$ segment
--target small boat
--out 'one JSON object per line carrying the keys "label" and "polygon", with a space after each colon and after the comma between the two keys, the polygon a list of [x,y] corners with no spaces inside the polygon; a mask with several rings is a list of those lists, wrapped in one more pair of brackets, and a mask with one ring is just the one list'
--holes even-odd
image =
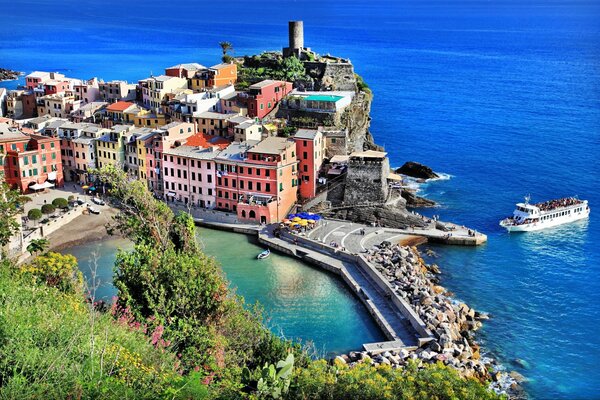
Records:
{"label": "small boat", "polygon": [[530,197],[526,197],[524,203],[518,203],[512,217],[500,221],[500,225],[510,232],[514,232],[535,231],[568,223],[587,218],[590,213],[590,209],[586,200],[580,200],[574,197],[558,199],[535,204],[529,204]]}
{"label": "small boat", "polygon": [[265,259],[270,256],[270,251],[271,250],[267,249],[265,250],[259,254],[258,253],[257,259]]}

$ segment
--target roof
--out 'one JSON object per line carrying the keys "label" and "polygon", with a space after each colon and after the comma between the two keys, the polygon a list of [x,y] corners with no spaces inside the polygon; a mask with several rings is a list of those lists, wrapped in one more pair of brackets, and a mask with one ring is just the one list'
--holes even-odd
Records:
{"label": "roof", "polygon": [[215,147],[211,147],[205,148],[195,146],[183,145],[175,148],[164,150],[162,154],[175,155],[197,159],[213,159],[219,154],[219,150]]}
{"label": "roof", "polygon": [[131,130],[133,126],[131,125],[116,125],[112,127],[111,130],[118,133],[123,132],[127,132]]}
{"label": "roof", "polygon": [[78,130],[86,128],[89,125],[86,123],[65,123],[60,126],[63,129],[67,129]]}
{"label": "roof", "polygon": [[232,66],[235,64],[225,63],[221,63],[214,65],[209,68],[211,69],[220,69]]}
{"label": "roof", "polygon": [[164,75],[160,75],[158,76],[153,76],[149,78],[146,79],[148,80],[152,80],[164,82],[173,79],[178,79],[180,78]]}
{"label": "roof", "polygon": [[390,172],[387,178],[388,180],[403,181],[403,177],[395,173]]}
{"label": "roof", "polygon": [[239,124],[250,121],[254,121],[254,119],[241,115],[235,115],[237,116],[232,117],[228,120],[230,123]]}
{"label": "roof", "polygon": [[224,159],[234,161],[243,161],[244,157],[241,156],[245,153],[253,146],[258,143],[258,141],[250,140],[251,141],[239,142],[234,142],[221,151],[217,157],[219,159]]}
{"label": "roof", "polygon": [[53,118],[49,114],[45,114],[45,115],[38,117],[32,119],[28,121],[29,123],[33,124],[37,124],[45,122]]}
{"label": "roof", "polygon": [[192,114],[195,118],[199,118],[218,119],[225,120],[229,119],[238,115],[239,114],[225,114],[207,111],[203,112],[197,113]]}
{"label": "roof", "polygon": [[202,133],[198,133],[186,139],[186,145],[188,146],[201,147],[205,148],[213,146],[223,149],[227,147],[230,143],[232,142],[222,137],[209,135]]}
{"label": "roof", "polygon": [[80,136],[80,137],[72,139],[72,142],[76,143],[85,144],[89,144],[95,140],[97,139],[92,137],[86,136]]}
{"label": "roof", "polygon": [[294,136],[294,138],[300,139],[304,139],[313,140],[316,136],[319,131],[315,129],[298,129],[298,130]]}
{"label": "roof", "polygon": [[186,69],[190,70],[197,69],[195,70],[201,69],[205,69],[206,67],[198,63],[184,63],[176,65],[166,68],[167,69]]}
{"label": "roof", "polygon": [[128,108],[134,105],[134,103],[123,101],[118,101],[118,102],[110,104],[106,109],[108,111],[124,111]]}
{"label": "roof", "polygon": [[287,138],[271,136],[266,138],[250,149],[249,151],[254,153],[269,154],[280,154],[286,149],[291,146],[295,146],[295,142]]}
{"label": "roof", "polygon": [[355,152],[351,154],[350,153],[350,158],[378,158],[382,159],[386,157],[388,153],[384,152],[377,151],[371,150],[366,150],[368,151],[359,152]]}
{"label": "roof", "polygon": [[249,120],[251,121],[246,121],[241,123],[236,126],[236,129],[245,129],[249,128],[253,126],[260,126],[260,124],[258,124],[253,120]]}
{"label": "roof", "polygon": [[228,100],[236,98],[239,92],[238,91],[234,91],[234,92],[223,95],[219,98],[222,100]]}
{"label": "roof", "polygon": [[16,140],[14,139],[21,140],[27,140],[28,136],[25,135],[19,130],[11,127],[7,124],[0,124],[0,140]]}
{"label": "roof", "polygon": [[47,72],[39,71],[34,71],[26,76],[26,77],[35,78],[43,78],[49,75],[51,73]]}
{"label": "roof", "polygon": [[276,84],[283,84],[288,83],[284,81],[268,80],[263,80],[263,81],[250,85],[248,89],[259,89]]}
{"label": "roof", "polygon": [[348,163],[349,159],[349,156],[347,155],[336,155],[332,157],[329,162],[333,164],[334,163],[340,164],[344,164]]}

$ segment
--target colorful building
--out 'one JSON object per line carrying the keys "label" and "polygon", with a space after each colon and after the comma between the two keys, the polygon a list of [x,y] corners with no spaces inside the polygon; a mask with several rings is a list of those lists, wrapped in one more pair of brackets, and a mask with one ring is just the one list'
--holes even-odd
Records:
{"label": "colorful building", "polygon": [[120,169],[124,169],[125,165],[125,148],[131,135],[130,133],[134,127],[131,125],[117,125],[112,127],[109,131],[96,140],[97,166],[101,168],[109,165],[113,165]]}
{"label": "colorful building", "polygon": [[215,207],[216,193],[215,165],[214,160],[219,151],[217,146],[211,146],[205,147],[185,145],[164,150],[163,156],[163,172],[165,196],[167,200],[177,200],[187,204],[211,209]]}
{"label": "colorful building", "polygon": [[49,186],[63,186],[62,164],[60,153],[60,143],[58,138],[49,137],[33,134],[24,134],[18,129],[11,127],[7,124],[0,124],[0,162],[4,169],[4,180],[11,188],[20,190],[23,194],[28,192],[30,187],[35,184],[45,184]]}
{"label": "colorful building", "polygon": [[299,194],[302,199],[309,199],[315,197],[317,189],[317,181],[319,177],[319,172],[322,166],[325,152],[325,142],[321,131],[314,129],[299,129],[294,136],[296,144],[297,158],[299,162],[298,168],[299,182]]}
{"label": "colorful building", "polygon": [[99,87],[100,99],[109,103],[120,101],[122,100],[127,101],[132,101],[136,99],[136,84],[131,84],[125,81],[114,80],[109,82],[100,81],[98,84]]}
{"label": "colorful building", "polygon": [[263,118],[273,110],[279,101],[281,101],[286,95],[292,91],[292,83],[283,81],[265,80],[264,81],[251,85],[246,92],[240,93],[238,96],[238,100],[248,109],[248,116],[253,117]]}
{"label": "colorful building", "polygon": [[296,147],[294,140],[280,137],[269,137],[260,142],[249,141],[240,143],[234,142],[220,153],[215,159],[217,183],[216,187],[217,193],[216,200],[218,209],[237,213],[238,220],[246,222],[263,223],[271,223],[283,220],[296,202],[298,189]]}
{"label": "colorful building", "polygon": [[180,89],[187,89],[188,84],[186,79],[172,76],[160,75],[161,76],[152,77],[139,81],[139,87],[141,88],[142,100],[144,106],[150,108],[156,109],[160,107],[162,103],[166,98],[167,93],[173,93]]}
{"label": "colorful building", "polygon": [[228,85],[234,85],[237,81],[237,65],[234,63],[229,64],[223,63],[212,66],[211,68],[206,68],[196,71],[194,75],[189,77],[189,88],[195,91],[200,91]]}
{"label": "colorful building", "polygon": [[165,69],[165,75],[175,77],[188,79],[193,77],[197,71],[206,69],[206,67],[200,64],[196,63],[182,63],[184,64],[179,64]]}

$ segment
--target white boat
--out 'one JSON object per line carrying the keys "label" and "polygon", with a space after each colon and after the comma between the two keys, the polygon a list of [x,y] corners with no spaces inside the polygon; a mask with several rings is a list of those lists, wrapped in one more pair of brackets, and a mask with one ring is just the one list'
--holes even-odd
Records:
{"label": "white boat", "polygon": [[258,253],[257,259],[264,259],[270,256],[270,251],[271,250],[267,249],[265,250],[259,254]]}
{"label": "white boat", "polygon": [[529,204],[530,197],[526,197],[524,203],[517,203],[514,211],[513,216],[500,221],[500,226],[504,227],[510,232],[514,232],[535,231],[568,223],[583,219],[588,218],[590,211],[587,200],[580,200],[574,197],[565,198],[534,204]]}

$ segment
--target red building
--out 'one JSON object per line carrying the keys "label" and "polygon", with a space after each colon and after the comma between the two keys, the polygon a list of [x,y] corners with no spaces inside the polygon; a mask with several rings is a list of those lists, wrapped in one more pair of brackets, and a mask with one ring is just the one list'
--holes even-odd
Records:
{"label": "red building", "polygon": [[299,129],[293,138],[296,143],[297,156],[299,163],[299,182],[300,180],[299,193],[301,198],[306,200],[316,196],[317,180],[319,176],[319,172],[323,163],[325,148],[325,142],[321,130],[311,129]]}
{"label": "red building", "polygon": [[278,102],[290,92],[292,91],[292,83],[283,81],[265,80],[250,86],[247,91],[238,95],[238,101],[247,107],[249,117],[257,117],[262,119],[274,109]]}
{"label": "red building", "polygon": [[183,78],[192,78],[197,71],[207,69],[203,65],[196,63],[185,63],[183,64],[179,64],[165,69],[165,75],[174,77]]}
{"label": "red building", "polygon": [[62,93],[70,89],[70,84],[68,81],[50,80],[45,82],[44,83],[44,94],[47,95]]}
{"label": "red building", "polygon": [[28,191],[30,186],[37,183],[42,184],[46,182],[56,186],[63,186],[62,164],[60,150],[60,142],[58,138],[42,136],[34,134],[25,134],[21,131],[6,124],[0,124],[0,160],[4,173],[4,180],[11,188],[19,190],[24,193]]}
{"label": "red building", "polygon": [[272,223],[284,219],[296,202],[298,185],[297,172],[297,162],[295,152],[295,144],[293,140],[279,137],[268,137],[259,143],[255,142],[234,142],[224,150],[215,158],[216,168],[216,208],[223,210],[237,213],[238,220],[246,222],[263,223]]}

